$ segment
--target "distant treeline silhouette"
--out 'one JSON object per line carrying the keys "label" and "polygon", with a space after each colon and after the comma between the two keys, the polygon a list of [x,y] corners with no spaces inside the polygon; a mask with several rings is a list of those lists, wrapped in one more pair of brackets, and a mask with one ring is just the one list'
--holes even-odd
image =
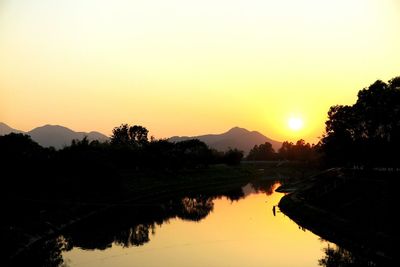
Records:
{"label": "distant treeline silhouette", "polygon": [[281,148],[276,153],[274,150],[271,143],[265,142],[264,144],[256,145],[251,149],[246,159],[249,160],[261,161],[264,160],[285,160],[296,161],[313,162],[317,161],[319,157],[318,146],[312,144],[306,143],[303,139],[299,139],[295,144],[291,142],[287,141],[283,142]]}
{"label": "distant treeline silhouette", "polygon": [[38,195],[44,191],[47,197],[52,194],[59,195],[65,193],[71,195],[88,195],[119,188],[119,174],[123,169],[138,173],[143,172],[163,172],[171,175],[182,170],[186,170],[202,168],[212,164],[238,165],[243,157],[243,152],[236,149],[232,149],[222,152],[211,149],[204,143],[198,140],[188,140],[174,143],[163,139],[157,140],[153,138],[148,139],[148,131],[144,126],[122,124],[121,126],[114,128],[110,141],[103,142],[95,141],[89,141],[86,137],[81,140],[73,140],[71,145],[59,150],[52,148],[44,148],[32,140],[29,135],[12,133],[4,136],[0,136],[0,160],[2,164],[3,180],[2,190],[4,194],[25,193],[30,196],[34,191]]}

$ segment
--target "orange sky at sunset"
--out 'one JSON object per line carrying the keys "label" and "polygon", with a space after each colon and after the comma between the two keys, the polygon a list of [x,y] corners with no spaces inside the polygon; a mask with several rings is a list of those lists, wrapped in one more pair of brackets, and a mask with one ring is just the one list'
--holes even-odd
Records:
{"label": "orange sky at sunset", "polygon": [[[379,79],[386,81],[400,74],[400,0],[253,0],[190,1],[186,0],[111,1],[91,0],[21,0],[17,1],[1,0],[0,5],[0,120],[17,129],[26,130],[45,124],[59,124],[78,131],[96,130],[108,134],[121,123],[140,124],[148,128],[151,134],[158,138],[176,135],[193,135],[223,132],[234,126],[260,131],[268,137],[281,141],[302,138],[315,143],[323,132],[327,112],[330,106],[337,104],[351,104],[355,102],[358,91]],[[295,132],[287,123],[292,117],[302,119],[303,127]]]}

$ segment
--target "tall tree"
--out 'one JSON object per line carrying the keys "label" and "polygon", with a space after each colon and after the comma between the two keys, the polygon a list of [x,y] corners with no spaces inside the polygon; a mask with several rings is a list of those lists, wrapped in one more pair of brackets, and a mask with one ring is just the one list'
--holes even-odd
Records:
{"label": "tall tree", "polygon": [[315,146],[305,142],[302,138],[295,143],[294,145],[292,142],[285,141],[282,145],[278,152],[278,157],[281,159],[291,160],[306,161],[314,160],[317,158]]}
{"label": "tall tree", "polygon": [[339,105],[331,107],[328,113],[328,119],[326,122],[326,131],[321,141],[321,148],[330,163],[337,165],[343,165],[358,164],[371,166],[374,165],[400,165],[399,151],[400,147],[400,77],[396,77],[386,83],[379,80],[368,87],[359,91],[357,102],[351,106],[343,106]]}
{"label": "tall tree", "polygon": [[251,149],[248,156],[247,157],[248,160],[272,160],[276,158],[276,155],[271,143],[267,142],[263,143],[265,144],[256,145]]}
{"label": "tall tree", "polygon": [[142,145],[147,143],[148,141],[148,131],[145,127],[137,125],[130,126],[127,124],[123,124],[113,129],[113,133],[111,137],[111,144],[118,145]]}

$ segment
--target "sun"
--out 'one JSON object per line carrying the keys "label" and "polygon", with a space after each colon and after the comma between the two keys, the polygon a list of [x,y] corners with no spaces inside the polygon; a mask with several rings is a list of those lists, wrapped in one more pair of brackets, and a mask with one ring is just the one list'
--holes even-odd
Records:
{"label": "sun", "polygon": [[295,117],[290,117],[288,121],[288,125],[291,130],[296,131],[301,130],[303,127],[303,120],[301,118]]}

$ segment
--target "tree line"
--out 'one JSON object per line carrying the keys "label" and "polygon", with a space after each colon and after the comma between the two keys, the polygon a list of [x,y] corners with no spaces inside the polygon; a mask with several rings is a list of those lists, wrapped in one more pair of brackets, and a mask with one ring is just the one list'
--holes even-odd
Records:
{"label": "tree line", "polygon": [[272,143],[266,142],[264,144],[256,145],[251,149],[246,159],[252,161],[284,160],[295,161],[302,161],[307,162],[316,161],[319,157],[318,147],[316,145],[307,143],[302,139],[300,139],[295,143],[287,141],[283,142],[281,147],[276,153],[271,144]]}
{"label": "tree line", "polygon": [[29,195],[39,195],[45,192],[47,197],[56,196],[61,197],[64,193],[68,196],[86,196],[90,198],[90,194],[94,195],[100,192],[113,191],[118,192],[121,178],[120,173],[125,170],[132,174],[135,179],[135,174],[146,173],[150,175],[164,173],[166,177],[170,177],[182,171],[200,169],[215,164],[238,165],[243,157],[243,152],[233,148],[223,152],[209,148],[204,142],[194,139],[174,143],[164,139],[148,138],[148,131],[144,126],[123,124],[114,128],[110,140],[105,142],[91,141],[86,137],[81,140],[73,140],[71,144],[59,150],[52,148],[45,148],[33,141],[29,135],[12,133],[0,137],[0,161],[2,165],[2,185],[0,194],[4,197],[11,196],[15,193]]}

